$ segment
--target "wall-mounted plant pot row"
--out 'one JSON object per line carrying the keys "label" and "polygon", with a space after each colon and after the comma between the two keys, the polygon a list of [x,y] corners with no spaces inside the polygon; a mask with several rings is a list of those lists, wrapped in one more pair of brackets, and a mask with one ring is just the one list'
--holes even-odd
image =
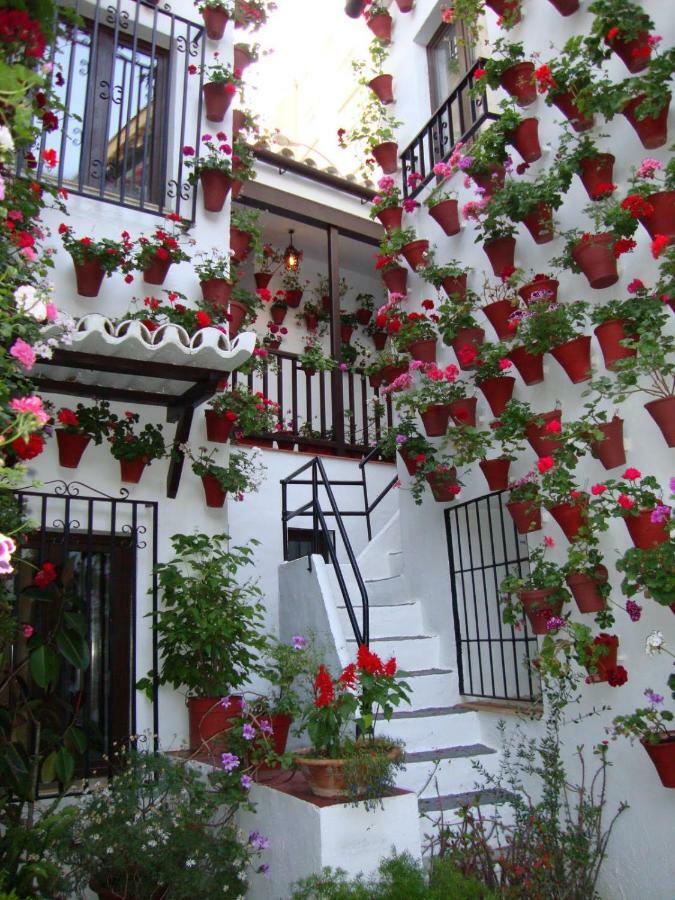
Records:
{"label": "wall-mounted plant pot row", "polygon": [[[62,429],[56,429],[56,436],[58,452],[59,465],[66,468],[74,469],[78,468],[84,453],[91,441],[90,437],[85,435],[69,433]],[[119,459],[121,480],[125,483],[138,483],[149,460],[145,456],[133,459]]]}

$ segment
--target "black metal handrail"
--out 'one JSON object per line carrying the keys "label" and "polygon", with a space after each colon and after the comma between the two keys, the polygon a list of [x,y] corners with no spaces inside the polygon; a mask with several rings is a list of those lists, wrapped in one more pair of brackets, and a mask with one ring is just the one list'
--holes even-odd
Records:
{"label": "black metal handrail", "polygon": [[[417,196],[434,177],[433,168],[438,162],[446,162],[458,142],[466,143],[477,131],[485,121],[498,119],[499,115],[489,110],[485,91],[479,99],[472,96],[471,91],[475,84],[475,71],[484,65],[484,60],[478,59],[401,155],[403,194],[404,198]],[[422,176],[413,188],[408,185],[408,177],[413,171]]]}
{"label": "black metal handrail", "polygon": [[366,519],[368,541],[372,540],[371,520],[370,515],[388,493],[398,482],[398,475],[395,475],[392,479],[382,490],[373,502],[369,505],[368,498],[367,483],[365,475],[365,466],[372,460],[381,454],[379,446],[374,446],[359,463],[359,467],[362,477],[362,485],[364,497],[364,512]]}

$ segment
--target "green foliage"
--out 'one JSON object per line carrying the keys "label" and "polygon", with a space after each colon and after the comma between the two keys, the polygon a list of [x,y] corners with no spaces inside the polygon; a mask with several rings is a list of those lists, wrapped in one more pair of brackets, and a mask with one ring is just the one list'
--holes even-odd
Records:
{"label": "green foliage", "polygon": [[107,401],[98,401],[90,406],[78,403],[74,411],[67,409],[60,409],[57,415],[59,427],[70,434],[77,434],[90,437],[96,445],[100,444],[104,437],[108,435],[113,418]]}
{"label": "green foliage", "polygon": [[624,576],[621,583],[621,589],[626,596],[632,597],[641,592],[667,608],[675,602],[675,542],[667,541],[648,549],[642,549],[635,547],[628,549],[616,563],[617,570]]}
{"label": "green foliage", "polygon": [[137,433],[133,427],[140,422],[140,415],[127,411],[123,418],[112,417],[110,438],[112,456],[119,460],[133,460],[141,458],[148,463],[166,456],[167,451],[162,431],[162,424],[156,425],[148,423]]}
{"label": "green foliage", "polygon": [[253,392],[243,385],[239,385],[231,390],[226,390],[215,395],[209,403],[209,409],[220,415],[229,413],[233,415],[234,428],[245,436],[263,434],[272,432],[278,419],[278,405],[273,401],[265,397],[259,392]]}
{"label": "green foliage", "polygon": [[183,445],[182,450],[192,459],[192,470],[198,477],[210,476],[216,479],[222,491],[231,494],[236,501],[240,501],[244,499],[245,494],[255,492],[259,487],[266,469],[260,460],[258,451],[248,452],[232,449],[226,466],[220,466],[215,461],[216,449],[209,451],[203,447],[198,448],[198,456],[194,455],[192,451],[187,445]]}

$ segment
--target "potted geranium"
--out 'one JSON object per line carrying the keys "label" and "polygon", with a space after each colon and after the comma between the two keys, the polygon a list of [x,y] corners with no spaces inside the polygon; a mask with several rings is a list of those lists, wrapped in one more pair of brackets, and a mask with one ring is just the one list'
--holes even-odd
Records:
{"label": "potted geranium", "polygon": [[433,251],[428,251],[424,267],[418,270],[418,275],[438,289],[442,286],[449,299],[464,300],[466,295],[468,273],[472,270],[460,262],[454,259],[440,265],[436,263]]}
{"label": "potted geranium", "polygon": [[205,252],[196,255],[194,260],[201,260],[193,265],[199,280],[204,301],[218,308],[226,308],[231,300],[232,290],[235,280],[231,272],[229,256],[223,254],[215,248],[209,253]]}
{"label": "potted geranium", "polygon": [[198,66],[191,67],[191,73],[203,72],[204,82],[202,90],[207,121],[218,123],[222,122],[235,94],[241,83],[241,79],[229,65],[219,61],[219,52],[214,52],[213,57],[214,63],[206,64],[202,67]]}
{"label": "potted geranium", "polygon": [[375,299],[371,293],[358,293],[355,299],[356,309],[355,314],[358,324],[365,327],[370,323],[375,307]]}
{"label": "potted geranium", "polygon": [[254,276],[256,288],[261,289],[266,289],[272,277],[279,267],[282,261],[282,254],[269,243],[265,243],[255,250]]}
{"label": "potted geranium", "polygon": [[369,47],[370,65],[363,60],[352,60],[352,68],[360,85],[370,88],[381,104],[387,105],[393,103],[394,99],[393,90],[393,76],[384,72],[384,65],[388,58],[389,54],[388,48],[380,40],[375,39],[370,42]]}
{"label": "potted geranium", "polygon": [[[664,786],[670,788],[675,788],[675,731],[671,727],[675,716],[671,711],[661,708],[665,698],[648,688],[644,693],[650,703],[648,707],[639,708],[628,714],[615,717],[611,731],[614,737],[623,736],[632,741],[637,737],[654,765]],[[671,674],[668,687],[675,688],[675,680]],[[663,646],[661,637],[659,645]]]}
{"label": "potted geranium", "polygon": [[210,40],[218,41],[223,38],[227,23],[233,15],[234,7],[233,0],[202,0],[198,5],[198,9],[203,18],[207,35]]}
{"label": "potted geranium", "polygon": [[232,208],[230,227],[230,252],[233,262],[238,264],[244,261],[249,255],[253,251],[256,256],[260,253],[262,246],[260,221],[262,213],[258,210],[237,206]]}
{"label": "potted geranium", "polygon": [[491,198],[484,206],[476,204],[469,209],[465,207],[464,211],[465,217],[474,219],[476,223],[476,243],[482,242],[484,250],[492,266],[494,275],[500,276],[504,273],[513,271],[514,266],[516,243],[516,225],[508,216],[503,208]]}
{"label": "potted geranium", "polygon": [[[401,326],[392,338],[394,346],[400,351],[410,353],[413,359],[425,363],[436,363],[437,328],[434,322],[427,314],[412,312],[400,317]],[[432,301],[423,301],[428,304]]]}
{"label": "potted geranium", "polygon": [[589,305],[584,301],[575,301],[568,303],[549,303],[545,301],[539,301],[529,307],[528,314],[520,319],[517,326],[517,338],[528,353],[535,354],[549,352],[561,366],[574,384],[590,379],[591,374],[591,336],[584,333],[588,323]]}
{"label": "potted geranium", "polygon": [[229,336],[232,340],[242,327],[251,325],[263,304],[260,291],[252,293],[239,283],[235,282],[232,288],[230,301],[226,318],[229,326]]}
{"label": "potted geranium", "polygon": [[[621,587],[623,594],[630,598],[639,593],[643,593],[661,605],[675,610],[675,541],[666,541],[646,549],[635,547],[629,549],[616,563],[616,568],[623,576]],[[670,518],[671,512],[667,507],[657,507],[651,517],[657,521]]]}
{"label": "potted geranium", "polygon": [[155,678],[160,686],[166,684],[186,691],[190,728],[190,749],[223,749],[222,733],[228,728],[230,718],[241,712],[241,697],[231,697],[260,667],[260,655],[267,645],[262,632],[263,621],[262,594],[256,583],[241,578],[238,571],[253,564],[253,548],[258,542],[252,540],[251,545],[230,547],[228,534],[209,535],[197,532],[192,534],[176,534],[171,537],[172,551],[171,561],[157,565],[161,607],[154,615],[153,627],[157,640],[160,661],[158,671],[149,673],[139,686],[148,689]]}
{"label": "potted geranium", "polygon": [[192,460],[192,470],[202,481],[207,507],[222,508],[229,493],[236,502],[243,501],[246,493],[257,491],[266,470],[259,458],[259,450],[248,453],[241,450],[231,450],[226,466],[218,465],[215,459],[215,451],[200,447],[196,457],[187,445],[183,445],[182,450]]}
{"label": "potted geranium", "polygon": [[268,350],[278,350],[280,347],[284,337],[288,334],[288,329],[282,325],[278,325],[273,322],[268,322],[267,326],[267,330],[261,340],[262,347]]}
{"label": "potted geranium", "polygon": [[421,433],[416,424],[413,416],[403,416],[395,426],[391,426],[382,432],[378,444],[384,458],[394,459],[397,451],[401,457],[408,472],[411,476],[415,474],[419,463],[424,462],[425,455],[433,449],[431,445]]}
{"label": "potted geranium", "polygon": [[473,313],[474,307],[474,295],[468,295],[462,303],[454,299],[442,303],[438,309],[439,320],[438,329],[445,344],[453,347],[461,368],[467,370],[474,368],[478,355],[478,349],[485,339],[485,331],[479,324]]}
{"label": "potted geranium", "polygon": [[480,308],[494,329],[500,341],[514,337],[516,318],[515,314],[519,306],[519,301],[515,289],[514,276],[507,278],[500,278],[496,284],[491,284],[487,276],[485,279],[480,300]]}
{"label": "potted geranium", "polygon": [[[339,128],[337,133],[339,146],[344,149],[355,143],[363,143],[366,155],[373,158],[384,174],[392,174],[396,172],[398,167],[398,145],[396,141],[396,129],[400,127],[402,122],[396,119],[389,113],[388,108],[384,105],[373,95],[369,96],[362,109],[359,121],[349,131]],[[368,165],[363,166],[368,172]]]}
{"label": "potted geranium", "polygon": [[541,158],[542,151],[539,136],[539,120],[533,116],[523,117],[514,107],[514,101],[503,100],[500,104],[501,112],[498,122],[493,123],[504,136],[505,141],[516,149],[525,163],[529,164]]}
{"label": "potted geranium", "polygon": [[120,241],[104,238],[96,241],[87,236],[75,238],[72,226],[61,223],[58,229],[65,249],[71,256],[75,271],[78,295],[86,297],[97,297],[104,277],[108,277],[119,269],[127,273],[131,270],[130,256],[133,246],[128,234],[124,231]]}
{"label": "potted geranium", "polygon": [[508,179],[502,188],[495,192],[493,203],[498,202],[509,218],[524,224],[537,244],[547,243],[553,240],[554,234],[553,211],[561,206],[571,180],[571,174],[560,168],[554,171],[539,175],[532,181]]}
{"label": "potted geranium", "polygon": [[[627,206],[645,228],[652,240],[661,234],[671,239],[675,239],[675,162],[672,158],[666,167],[660,160],[646,158],[634,173],[629,182],[630,193],[622,202],[622,206]],[[636,202],[639,197],[642,203]]]}
{"label": "potted geranium", "polygon": [[[433,168],[433,173],[439,181],[425,199],[424,203],[433,219],[438,223],[447,236],[451,236],[460,232],[460,224],[456,191],[449,188],[449,179],[459,170],[459,164],[462,154],[463,142],[457,142],[447,162],[436,163]],[[428,264],[425,268],[425,274],[428,268]]]}
{"label": "potted geranium", "polygon": [[237,73],[243,73],[248,66],[258,61],[260,53],[260,45],[257,43],[249,43],[239,42],[234,44],[234,71]]}
{"label": "potted geranium", "polygon": [[305,346],[303,353],[298,356],[298,365],[306,374],[309,377],[313,376],[316,372],[331,371],[337,367],[337,361],[325,355],[319,343],[314,341]]}
{"label": "potted geranium", "polygon": [[503,184],[505,175],[504,165],[508,156],[506,135],[494,123],[479,133],[471,143],[470,151],[464,154],[458,162],[459,168],[464,172],[488,195]]}
{"label": "potted geranium", "polygon": [[542,502],[541,488],[538,475],[535,471],[530,471],[524,476],[510,483],[508,487],[510,492],[510,496],[507,508],[515,523],[518,534],[526,534],[541,529],[541,510]]}
{"label": "potted geranium", "polygon": [[166,217],[171,226],[170,231],[163,227],[157,227],[150,237],[142,235],[137,239],[135,251],[132,258],[133,268],[142,272],[144,281],[149,284],[158,285],[163,284],[169,269],[172,264],[190,260],[189,256],[183,249],[181,245],[187,226],[180,218],[172,216]]}
{"label": "potted geranium", "polygon": [[[346,797],[353,801],[373,801],[389,793],[394,787],[393,774],[401,762],[402,752],[400,746],[389,739],[375,737],[376,722],[380,716],[389,722],[396,707],[409,701],[408,685],[396,677],[396,662],[394,658],[384,662],[364,644],[358,650],[357,661],[346,666],[338,678],[334,679],[322,664],[319,668],[314,683],[314,695],[303,711],[300,733],[307,732],[311,742],[310,748],[296,752],[294,760],[307,779],[312,793],[325,797]],[[357,727],[357,739],[347,736],[355,723]]]}
{"label": "potted geranium", "polygon": [[566,42],[562,51],[555,57],[535,70],[538,91],[543,94],[547,106],[555,105],[570,122],[575,132],[582,132],[591,128],[594,123],[593,115],[588,113],[587,105],[595,89],[594,84],[595,69],[589,57],[584,51],[582,35],[577,35]]}
{"label": "potted geranium", "polygon": [[603,613],[600,625],[607,627],[612,624],[613,618],[607,609],[611,588],[608,582],[609,574],[602,555],[598,549],[598,541],[594,534],[588,532],[585,539],[574,543],[569,549],[564,569],[566,583],[581,613]]}
{"label": "potted geranium", "polygon": [[430,489],[435,502],[445,503],[454,501],[461,492],[461,483],[458,479],[457,469],[447,457],[435,451],[426,454],[424,460],[418,463],[416,472],[411,481],[410,489],[414,501],[418,506],[422,503],[425,486]]}
{"label": "potted geranium", "polygon": [[393,177],[385,175],[377,181],[378,192],[373,199],[369,214],[372,219],[377,218],[387,231],[401,230],[403,209],[400,190]]}
{"label": "potted geranium", "polygon": [[[528,572],[521,574],[510,574],[501,581],[500,590],[503,600],[502,618],[505,624],[514,626],[520,623],[523,612],[527,617],[534,635],[546,635],[554,628],[559,627],[558,622],[563,604],[570,597],[564,585],[563,571],[558,564],[544,558],[549,545],[545,542],[530,552]],[[551,624],[552,618],[555,624]]]}
{"label": "potted geranium", "polygon": [[534,63],[526,59],[522,43],[509,41],[500,37],[492,45],[490,56],[485,62],[482,69],[476,71],[474,76],[477,83],[474,89],[482,93],[485,83],[494,90],[501,86],[522,107],[528,106],[536,101],[537,89],[534,74]]}
{"label": "potted geranium", "polygon": [[475,424],[475,398],[466,398],[466,385],[458,379],[458,368],[452,364],[440,370],[434,363],[418,364],[419,381],[413,386],[411,379],[410,389],[398,395],[396,399],[396,407],[407,411],[409,416],[418,411],[428,437],[437,437],[445,434],[450,417],[464,424]]}
{"label": "potted geranium", "polygon": [[387,9],[387,3],[383,0],[368,0],[363,11],[363,15],[368,27],[379,40],[386,44],[390,43],[393,20]]}
{"label": "potted geranium", "polygon": [[215,135],[207,134],[202,136],[202,153],[196,157],[194,148],[188,145],[183,147],[184,165],[189,169],[188,182],[194,186],[201,182],[204,209],[213,212],[221,211],[233,184],[232,146],[227,140],[227,135],[221,131]]}
{"label": "potted geranium", "polygon": [[302,310],[298,310],[295,314],[295,319],[299,322],[304,323],[305,328],[311,333],[322,333],[326,330],[326,325],[329,315],[324,309],[322,304],[307,300],[303,304]]}
{"label": "potted geranium", "polygon": [[426,239],[418,239],[413,228],[405,229],[392,229],[380,246],[381,252],[388,256],[400,254],[405,258],[408,264],[413,271],[424,267],[427,260],[427,254],[430,242]]}
{"label": "potted geranium", "polygon": [[274,293],[270,309],[270,315],[273,322],[277,325],[282,325],[288,310],[285,291],[281,290]]}
{"label": "potted geranium", "polygon": [[301,280],[299,271],[293,272],[284,271],[281,280],[281,284],[285,295],[285,299],[288,307],[292,308],[296,308],[300,305],[305,289],[310,282]]}
{"label": "potted geranium", "polygon": [[511,373],[514,365],[508,357],[509,347],[501,342],[489,342],[478,345],[475,363],[475,381],[487,401],[494,416],[499,417],[503,412],[508,402],[511,398],[515,387],[515,379]]}
{"label": "potted geranium", "polygon": [[56,415],[57,423],[56,434],[59,456],[59,465],[69,468],[77,468],[84,451],[92,439],[97,446],[107,436],[111,422],[111,416],[109,404],[105,401],[99,401],[88,407],[78,403],[75,409],[61,408]]}
{"label": "potted geranium", "polygon": [[613,154],[601,151],[591,137],[586,133],[576,135],[568,131],[561,136],[560,147],[556,156],[556,164],[564,166],[578,175],[591,201],[598,200],[617,189],[613,181],[613,169],[616,158]]}
{"label": "potted geranium", "polygon": [[208,439],[222,443],[227,441],[233,427],[239,439],[273,432],[278,415],[278,405],[260,392],[253,392],[243,385],[237,385],[234,389],[217,394],[209,403],[208,408],[205,412]]}
{"label": "potted geranium", "polygon": [[167,452],[161,424],[146,423],[142,430],[137,433],[134,427],[140,420],[140,415],[127,410],[122,418],[112,417],[108,439],[110,443],[112,456],[120,461],[121,481],[129,483],[138,483],[146,466],[154,460],[163,458]]}
{"label": "potted geranium", "polygon": [[672,528],[675,524],[675,520],[671,519],[669,507],[663,503],[662,490],[657,479],[651,475],[643,476],[639,470],[633,467],[628,467],[619,479],[611,479],[595,485],[591,488],[592,500],[591,504],[592,524],[595,529],[606,529],[606,519],[611,518],[623,518],[634,546],[642,550],[646,550],[669,541]]}
{"label": "potted geranium", "polygon": [[650,34],[654,29],[654,24],[642,5],[628,0],[593,0],[588,9],[593,15],[591,34],[585,44],[596,62],[600,63],[614,52],[620,57],[630,72],[634,74],[644,69],[649,65],[653,43],[650,39]]}

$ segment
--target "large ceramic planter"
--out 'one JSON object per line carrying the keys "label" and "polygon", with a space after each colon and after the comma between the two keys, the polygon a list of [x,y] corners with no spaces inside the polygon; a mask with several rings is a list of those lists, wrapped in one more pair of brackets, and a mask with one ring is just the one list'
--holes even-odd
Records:
{"label": "large ceramic planter", "polygon": [[389,231],[400,229],[402,225],[403,207],[388,207],[381,210],[376,214],[378,219],[386,230]]}
{"label": "large ceramic planter", "polygon": [[139,483],[147,463],[147,457],[140,457],[133,459],[120,459],[120,477],[122,482],[127,483]]}
{"label": "large ceramic planter", "polygon": [[659,427],[668,446],[675,447],[675,396],[672,396],[664,398],[656,399],[645,404],[645,408]]}
{"label": "large ceramic planter", "polygon": [[520,288],[518,293],[522,300],[527,304],[543,301],[550,303],[556,303],[559,284],[558,280],[546,277],[541,278],[537,278]]}
{"label": "large ceramic planter", "polygon": [[638,73],[648,67],[650,59],[649,55],[643,56],[639,54],[634,55],[634,51],[649,46],[648,39],[650,33],[646,30],[639,33],[635,39],[631,40],[624,40],[618,35],[610,40],[605,36],[605,44],[611,48],[614,53],[621,59],[632,74]]}
{"label": "large ceramic planter", "polygon": [[666,732],[663,738],[654,744],[641,739],[641,743],[655,767],[664,787],[671,788],[675,788],[675,730]]}
{"label": "large ceramic planter", "polygon": [[633,515],[625,515],[624,520],[634,546],[645,551],[667,541],[669,536],[667,527],[665,523],[655,523],[651,521],[652,510],[642,510]]}
{"label": "large ceramic planter", "polygon": [[574,101],[573,96],[570,92],[565,92],[554,96],[552,102],[558,109],[568,120],[576,132],[579,133],[586,131],[593,127],[594,123],[594,119],[593,115],[587,116],[583,115]]}
{"label": "large ceramic planter", "polygon": [[623,419],[615,415],[610,422],[597,425],[596,428],[603,433],[603,437],[590,443],[592,454],[599,459],[607,470],[625,465],[626,459],[623,437]]}
{"label": "large ceramic planter", "polygon": [[645,95],[641,95],[627,102],[622,111],[623,114],[635,130],[643,146],[648,149],[654,149],[662,146],[667,142],[668,134],[668,117],[670,102],[669,94],[666,103],[657,116],[646,116],[642,118],[638,118],[636,110],[644,100]]}
{"label": "large ceramic planter", "polygon": [[613,169],[616,158],[610,153],[600,153],[596,155],[580,160],[578,174],[590,199],[597,200],[603,196],[603,192],[599,192],[599,187],[613,183]]}
{"label": "large ceramic planter", "polygon": [[74,263],[74,267],[76,279],[77,291],[78,295],[86,297],[97,297],[99,293],[105,274],[98,259],[92,260],[78,264]]}
{"label": "large ceramic planter", "polygon": [[453,402],[449,405],[450,409],[450,415],[456,425],[474,427],[476,426],[476,419],[477,397],[471,397],[469,398],[462,398]]}
{"label": "large ceramic planter", "polygon": [[516,239],[513,237],[503,237],[484,243],[483,248],[492,266],[493,272],[496,276],[501,276],[504,271],[513,268],[515,259]]}
{"label": "large ceramic planter", "polygon": [[534,64],[528,60],[511,66],[502,73],[500,79],[500,84],[509,95],[513,97],[519,107],[526,107],[535,102],[537,95],[536,81],[534,75]]}
{"label": "large ceramic planter", "polygon": [[563,532],[569,542],[573,542],[578,539],[581,530],[587,523],[588,497],[585,495],[576,499],[576,502],[568,502],[549,507],[549,511]]}
{"label": "large ceramic planter", "polygon": [[285,295],[286,305],[290,308],[298,308],[301,302],[303,295],[303,290],[297,289],[292,290],[286,290]]}
{"label": "large ceramic planter", "polygon": [[483,307],[482,311],[488,319],[500,340],[506,339],[512,336],[513,332],[510,326],[510,319],[516,308],[507,300],[498,300]]}
{"label": "large ceramic planter", "polygon": [[538,119],[535,117],[529,117],[522,120],[514,130],[509,134],[508,139],[511,144],[520,155],[525,162],[531,163],[541,158],[541,149],[538,132]]}
{"label": "large ceramic planter", "polygon": [[640,222],[644,226],[652,240],[659,234],[665,235],[672,240],[675,239],[675,191],[665,191],[652,194],[647,198],[654,210],[651,214],[639,217]]}
{"label": "large ceramic planter", "polygon": [[600,234],[592,235],[586,240],[580,240],[572,250],[572,256],[593,289],[603,289],[612,285],[618,280],[617,261],[612,252],[611,247],[615,239],[611,233],[602,233]]}
{"label": "large ceramic planter", "polygon": [[390,293],[394,293],[407,294],[407,270],[402,266],[395,266],[381,271],[383,281]]}
{"label": "large ceramic planter", "polygon": [[579,383],[589,379],[591,375],[591,336],[582,335],[551,349],[550,353],[562,367],[573,383]]}
{"label": "large ceramic planter", "polygon": [[200,285],[204,301],[208,302],[215,307],[222,308],[226,308],[230,302],[233,285],[225,279],[213,278],[200,281]]}
{"label": "large ceramic planter", "polygon": [[491,491],[497,491],[506,490],[508,485],[509,470],[511,464],[511,460],[507,458],[498,458],[494,459],[483,459],[479,461],[479,466]]}
{"label": "large ceramic planter", "polygon": [[436,502],[452,502],[460,492],[456,479],[456,471],[455,467],[451,467],[436,470],[427,474],[426,479],[430,487],[433,497]]}
{"label": "large ceramic planter", "polygon": [[567,16],[571,15],[579,9],[579,0],[548,0],[562,16]]}
{"label": "large ceramic planter", "polygon": [[452,236],[460,232],[460,225],[458,207],[458,201],[454,199],[446,199],[429,208],[429,214],[440,226],[447,236]]}
{"label": "large ceramic planter", "polygon": [[229,329],[229,335],[230,339],[235,337],[248,313],[247,307],[238,301],[231,301],[229,305],[228,319]]}
{"label": "large ceramic planter", "polygon": [[369,81],[368,85],[381,103],[386,105],[392,103],[394,99],[393,92],[393,76],[389,74],[381,74]]}
{"label": "large ceramic planter", "polygon": [[544,381],[543,362],[543,354],[534,354],[530,353],[521,346],[510,351],[508,357],[514,365],[521,376],[526,385],[534,385]]}
{"label": "large ceramic planter", "polygon": [[526,500],[524,501],[512,501],[506,504],[509,512],[514,522],[517,532],[522,535],[540,530],[542,526],[541,509],[540,505],[533,501]]}
{"label": "large ceramic planter", "polygon": [[69,433],[62,429],[56,428],[56,435],[58,451],[59,465],[68,468],[78,468],[82,456],[91,439],[89,436],[85,435]]}
{"label": "large ceramic planter", "polygon": [[281,325],[286,317],[288,310],[287,304],[273,304],[270,309],[270,315],[274,324]]}
{"label": "large ceramic planter", "polygon": [[213,476],[208,474],[201,476],[205,497],[206,505],[211,508],[220,508],[224,506],[227,493],[221,486],[219,481]]}
{"label": "large ceramic planter", "polygon": [[202,11],[202,15],[207,36],[210,40],[218,41],[223,38],[226,26],[229,19],[229,14],[225,9],[217,7],[213,8],[205,7]]}
{"label": "large ceramic planter", "polygon": [[627,334],[623,322],[617,319],[611,319],[597,326],[594,331],[599,343],[606,369],[612,370],[619,360],[635,356],[637,352],[636,348],[624,347],[621,342],[631,337],[635,339],[636,335]]}
{"label": "large ceramic planter", "polygon": [[440,282],[449,299],[465,300],[467,288],[467,274],[465,273],[459,276],[448,276]]}
{"label": "large ceramic planter", "polygon": [[543,419],[543,423],[539,426],[533,421],[529,422],[526,427],[526,437],[535,453],[540,457],[549,455],[563,445],[562,441],[553,437],[552,433],[549,432],[545,429],[550,422],[556,421],[560,424],[562,412],[559,408],[538,415],[537,418]]}
{"label": "large ceramic planter", "polygon": [[202,170],[199,176],[202,189],[202,195],[204,210],[212,212],[220,212],[223,208],[228,194],[231,190],[232,186],[232,177],[225,172],[217,169],[210,170]]}
{"label": "large ceramic planter", "polygon": [[215,738],[228,730],[232,727],[232,719],[240,715],[242,711],[242,698],[235,696],[230,698],[225,706],[218,697],[189,697],[187,700],[189,724],[190,750],[194,752],[207,745],[208,749],[216,752],[224,750],[224,740]]}
{"label": "large ceramic planter", "polygon": [[404,257],[413,271],[415,271],[425,265],[429,246],[429,241],[425,239],[420,239],[411,242],[405,245],[401,248],[401,252]]}
{"label": "large ceramic planter", "polygon": [[562,608],[562,598],[553,596],[557,593],[556,588],[545,588],[547,589],[523,590],[518,593],[524,611],[534,635],[546,635],[549,631],[547,624],[551,618],[559,616]]}
{"label": "large ceramic planter", "polygon": [[156,256],[154,258],[143,272],[143,280],[147,283],[155,285],[162,285],[164,282],[172,262],[171,258],[165,259],[161,259]]}
{"label": "large ceramic planter", "polygon": [[381,41],[386,44],[390,43],[391,39],[393,20],[391,16],[386,12],[373,16],[367,17],[366,21],[367,25],[373,34]]}
{"label": "large ceramic planter", "polygon": [[234,421],[226,417],[225,413],[218,413],[213,410],[207,409],[205,413],[207,439],[212,442],[225,443],[229,440],[230,434],[234,424]]}
{"label": "large ceramic planter", "polygon": [[236,264],[242,263],[247,258],[251,251],[252,247],[253,236],[248,232],[230,225],[230,252],[232,257],[232,261]]}
{"label": "large ceramic planter", "polygon": [[479,327],[461,328],[451,342],[452,347],[457,357],[459,366],[464,371],[472,371],[475,367],[475,362],[463,362],[461,358],[461,352],[464,348],[468,347],[478,352],[479,347],[483,344],[485,337],[485,330]]}
{"label": "large ceramic planter", "polygon": [[430,339],[426,339],[414,341],[407,347],[407,350],[415,360],[425,363],[436,363],[436,357],[437,341],[435,337]]}
{"label": "large ceramic planter", "polygon": [[427,437],[437,437],[445,435],[448,425],[450,413],[450,404],[440,404],[427,407],[425,410],[420,412],[420,416],[424,426]]}
{"label": "large ceramic planter", "polygon": [[585,573],[575,573],[566,577],[566,583],[570,590],[581,614],[595,613],[599,612],[605,608],[605,600],[599,592],[599,586],[608,580],[608,571],[605,565],[600,565],[593,576]]}
{"label": "large ceramic planter", "polygon": [[384,174],[393,174],[397,171],[398,165],[398,143],[391,141],[376,144],[372,149],[372,154]]}
{"label": "large ceramic planter", "polygon": [[522,221],[532,237],[536,244],[543,244],[552,241],[554,236],[553,219],[552,209],[544,203],[539,203],[533,212],[526,216]]}
{"label": "large ceramic planter", "polygon": [[496,376],[481,381],[478,385],[489,405],[492,412],[495,417],[499,417],[503,412],[508,402],[512,397],[515,385],[515,378],[511,376]]}
{"label": "large ceramic planter", "polygon": [[234,94],[228,91],[226,83],[212,82],[203,85],[203,94],[206,119],[210,122],[218,123],[223,122],[226,113],[232,101]]}

